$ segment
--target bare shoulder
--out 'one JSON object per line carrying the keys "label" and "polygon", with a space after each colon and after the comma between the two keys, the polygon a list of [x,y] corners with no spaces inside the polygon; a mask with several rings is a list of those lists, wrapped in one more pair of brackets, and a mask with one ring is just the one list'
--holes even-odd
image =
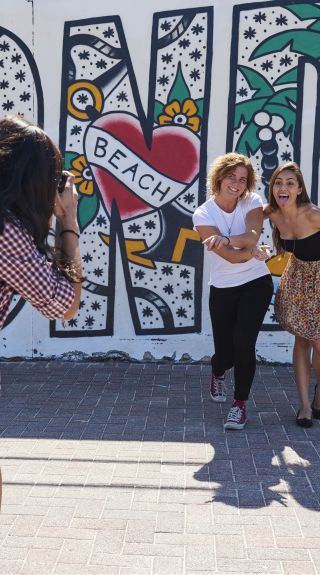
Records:
{"label": "bare shoulder", "polygon": [[318,227],[319,226],[320,228],[320,208],[314,204],[310,203],[304,209],[304,214],[308,219],[311,223]]}
{"label": "bare shoulder", "polygon": [[270,204],[269,205],[268,203],[263,205],[263,214],[265,218],[269,218],[273,213],[274,211]]}

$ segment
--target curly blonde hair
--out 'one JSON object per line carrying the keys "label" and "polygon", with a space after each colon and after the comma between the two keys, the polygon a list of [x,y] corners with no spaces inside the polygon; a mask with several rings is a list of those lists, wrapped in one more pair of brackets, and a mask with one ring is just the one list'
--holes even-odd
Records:
{"label": "curly blonde hair", "polygon": [[222,180],[232,171],[239,166],[244,166],[247,170],[247,188],[243,194],[239,197],[244,197],[250,193],[253,192],[256,187],[258,179],[255,169],[250,159],[246,156],[235,152],[231,152],[218,157],[214,160],[209,169],[207,180],[207,184],[210,196],[214,197],[219,193]]}

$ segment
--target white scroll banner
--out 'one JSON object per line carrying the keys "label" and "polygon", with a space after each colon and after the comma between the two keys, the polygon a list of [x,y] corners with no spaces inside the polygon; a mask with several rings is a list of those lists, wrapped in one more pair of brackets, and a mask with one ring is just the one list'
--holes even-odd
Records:
{"label": "white scroll banner", "polygon": [[118,139],[104,130],[94,127],[90,127],[87,132],[85,140],[85,153],[88,164],[96,167],[101,168],[110,174],[130,190],[134,194],[143,200],[152,207],[158,208],[174,199],[193,184],[193,181],[189,183],[182,183],[164,175],[157,171]]}

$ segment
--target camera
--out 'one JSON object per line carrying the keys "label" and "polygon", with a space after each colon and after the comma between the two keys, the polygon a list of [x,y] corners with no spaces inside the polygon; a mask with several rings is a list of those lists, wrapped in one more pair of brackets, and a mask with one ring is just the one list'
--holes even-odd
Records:
{"label": "camera", "polygon": [[68,173],[64,171],[63,171],[60,179],[58,185],[57,190],[58,188],[58,193],[60,193],[60,194],[64,191],[65,185],[67,181],[68,177]]}

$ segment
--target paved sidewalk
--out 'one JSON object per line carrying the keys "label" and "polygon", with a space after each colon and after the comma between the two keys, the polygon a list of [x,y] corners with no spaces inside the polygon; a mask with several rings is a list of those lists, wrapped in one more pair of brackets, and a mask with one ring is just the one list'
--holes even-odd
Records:
{"label": "paved sidewalk", "polygon": [[[2,512],[0,516],[0,574],[138,575],[279,574],[320,574],[320,421],[307,431],[294,424],[296,394],[292,369],[287,367],[259,366],[249,404],[249,422],[243,431],[224,431],[223,421],[230,403],[219,405],[210,402],[208,390],[210,370],[208,365],[192,365],[113,362],[101,363],[59,362],[1,362],[2,386],[0,401],[0,454],[4,483]],[[228,376],[229,398],[232,394],[232,382]]]}

